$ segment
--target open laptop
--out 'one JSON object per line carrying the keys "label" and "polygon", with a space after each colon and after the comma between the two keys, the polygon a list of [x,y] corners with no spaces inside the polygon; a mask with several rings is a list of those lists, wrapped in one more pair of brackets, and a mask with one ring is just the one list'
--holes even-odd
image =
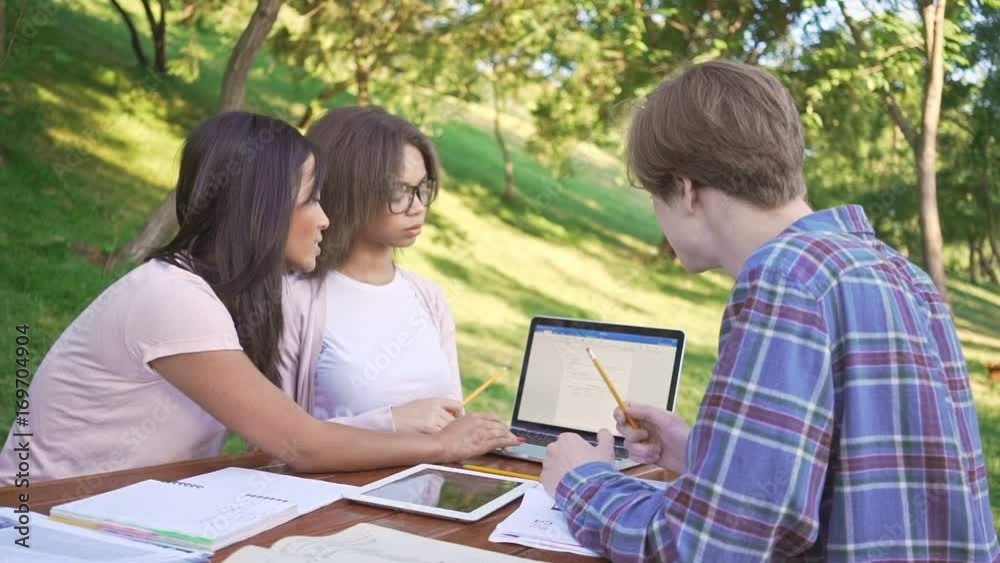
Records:
{"label": "open laptop", "polygon": [[604,427],[615,436],[616,468],[624,469],[638,465],[629,459],[621,435],[617,432],[613,412],[617,404],[586,352],[587,347],[591,348],[607,372],[623,400],[663,406],[667,411],[674,409],[685,344],[685,334],[680,330],[621,325],[593,321],[546,317],[534,317],[530,327],[511,425],[512,433],[526,439],[526,443],[497,453],[511,457],[540,462],[545,458],[547,445],[556,440],[561,433],[574,432],[595,445],[597,432]]}

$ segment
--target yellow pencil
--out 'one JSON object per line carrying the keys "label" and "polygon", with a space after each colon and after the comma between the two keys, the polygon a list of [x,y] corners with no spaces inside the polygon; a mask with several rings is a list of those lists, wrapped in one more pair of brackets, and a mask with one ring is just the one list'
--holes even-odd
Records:
{"label": "yellow pencil", "polygon": [[463,465],[463,468],[474,471],[505,476],[517,478],[534,481],[540,481],[540,478],[537,476],[508,471],[487,467],[471,465]]}
{"label": "yellow pencil", "polygon": [[479,387],[466,397],[463,402],[463,407],[468,405],[488,388],[506,374],[507,368],[504,369],[499,371],[486,381]]}
{"label": "yellow pencil", "polygon": [[626,418],[629,425],[636,429],[640,428],[638,424],[628,413],[622,399],[618,393],[606,371],[596,357],[593,351],[588,346],[586,350],[596,368],[610,391],[614,397],[619,407]]}

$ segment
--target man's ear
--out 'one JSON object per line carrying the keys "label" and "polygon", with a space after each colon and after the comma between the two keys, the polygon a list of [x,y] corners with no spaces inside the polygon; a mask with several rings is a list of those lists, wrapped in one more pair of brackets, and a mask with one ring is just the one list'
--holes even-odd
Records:
{"label": "man's ear", "polygon": [[680,200],[684,210],[688,213],[693,213],[696,208],[700,205],[700,201],[698,192],[691,181],[689,177],[681,177],[679,180],[681,187]]}

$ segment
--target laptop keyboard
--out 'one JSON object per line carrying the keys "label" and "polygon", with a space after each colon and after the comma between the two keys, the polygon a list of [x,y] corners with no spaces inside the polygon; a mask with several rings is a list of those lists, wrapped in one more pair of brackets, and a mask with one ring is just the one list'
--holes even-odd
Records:
{"label": "laptop keyboard", "polygon": [[556,437],[546,434],[521,430],[512,430],[512,433],[520,437],[525,438],[526,443],[544,447],[555,441]]}
{"label": "laptop keyboard", "polygon": [[[557,436],[553,436],[549,434],[535,432],[519,429],[511,429],[512,433],[520,437],[525,438],[526,443],[544,447],[557,440]],[[629,455],[626,449],[622,446],[616,446],[614,449],[616,459],[627,459]]]}

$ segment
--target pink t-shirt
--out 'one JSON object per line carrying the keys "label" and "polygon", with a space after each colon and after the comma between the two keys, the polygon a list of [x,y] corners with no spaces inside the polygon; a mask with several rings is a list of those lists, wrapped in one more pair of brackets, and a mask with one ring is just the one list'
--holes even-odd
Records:
{"label": "pink t-shirt", "polygon": [[[232,317],[202,277],[155,259],[136,268],[102,293],[63,333],[42,361],[29,388],[28,426],[13,425],[0,457],[0,484],[12,485],[19,466],[18,441],[28,440],[30,482],[112,471],[219,455],[228,431],[222,424],[148,366],[151,360],[178,354],[222,350],[242,350]],[[28,438],[14,436],[19,432],[32,432]]]}

